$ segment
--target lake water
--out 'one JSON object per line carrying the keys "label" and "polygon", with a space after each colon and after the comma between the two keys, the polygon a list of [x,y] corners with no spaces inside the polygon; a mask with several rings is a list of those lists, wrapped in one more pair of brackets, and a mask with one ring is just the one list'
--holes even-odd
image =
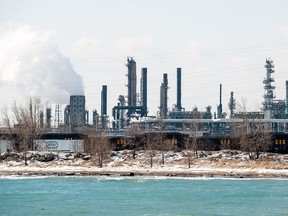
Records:
{"label": "lake water", "polygon": [[288,215],[288,180],[284,179],[241,179],[209,178],[183,178],[137,177],[6,177],[0,177],[0,215],[8,215],[6,216],[19,215],[23,216],[30,215],[67,215],[71,216],[86,215],[182,215]]}

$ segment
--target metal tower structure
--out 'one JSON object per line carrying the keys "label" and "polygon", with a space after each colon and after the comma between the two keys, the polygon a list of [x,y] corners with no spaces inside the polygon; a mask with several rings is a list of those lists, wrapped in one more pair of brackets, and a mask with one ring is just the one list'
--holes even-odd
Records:
{"label": "metal tower structure", "polygon": [[59,126],[62,122],[62,106],[60,104],[56,104],[55,107],[55,113],[54,124],[54,128],[59,128]]}
{"label": "metal tower structure", "polygon": [[228,106],[230,111],[230,118],[233,118],[234,116],[234,111],[236,107],[236,102],[234,98],[234,94],[232,91],[231,94]]}
{"label": "metal tower structure", "polygon": [[266,77],[263,82],[264,84],[264,90],[265,90],[263,106],[264,115],[264,119],[270,119],[272,118],[273,104],[273,100],[275,97],[273,93],[273,91],[275,88],[275,86],[273,86],[274,78],[272,78],[272,73],[276,72],[273,70],[274,66],[272,59],[266,59],[266,65],[265,63],[266,73]]}
{"label": "metal tower structure", "polygon": [[136,88],[137,90],[137,85],[136,68],[136,64],[135,60],[131,57],[128,57],[126,66],[128,67],[128,86],[127,84],[128,90],[128,106],[136,106],[137,97]]}
{"label": "metal tower structure", "polygon": [[[132,118],[137,118],[147,116],[148,111],[147,104],[147,68],[142,68],[141,72],[142,76],[141,75],[140,97],[140,101],[136,101],[139,99],[136,91],[137,89],[136,63],[134,59],[130,57],[127,58],[128,63],[126,65],[128,68],[128,86],[127,84],[128,89],[127,104],[123,95],[119,95],[119,101],[118,105],[113,107],[112,113],[114,120],[113,124],[113,128],[121,128],[125,126],[125,125],[129,125]],[[124,115],[127,109],[126,118]]]}
{"label": "metal tower structure", "polygon": [[220,84],[220,99],[219,104],[217,108],[217,118],[223,118],[222,111],[222,84]]}
{"label": "metal tower structure", "polygon": [[160,117],[165,119],[166,117],[167,119],[168,109],[168,77],[167,73],[164,73],[163,76],[163,82],[161,86],[160,87]]}

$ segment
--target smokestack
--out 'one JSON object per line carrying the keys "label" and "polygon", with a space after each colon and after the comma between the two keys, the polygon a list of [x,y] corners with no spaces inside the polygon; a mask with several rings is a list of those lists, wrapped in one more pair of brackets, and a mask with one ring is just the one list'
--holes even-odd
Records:
{"label": "smokestack", "polygon": [[234,93],[232,91],[231,93],[230,100],[228,105],[230,110],[230,118],[233,118],[234,116],[234,110],[236,107],[236,105],[234,97]]}
{"label": "smokestack", "polygon": [[102,128],[106,128],[106,124],[107,108],[107,85],[103,85],[102,87],[101,96],[101,122]]}
{"label": "smokestack", "polygon": [[218,113],[218,118],[222,118],[222,84],[220,84],[220,100],[217,111],[218,111],[217,115]]}
{"label": "smokestack", "polygon": [[177,68],[177,110],[180,111],[182,110],[181,99],[181,68]]}
{"label": "smokestack", "polygon": [[286,80],[286,109],[285,110],[287,115],[288,113],[288,80]]}
{"label": "smokestack", "polygon": [[163,75],[163,82],[160,88],[160,115],[162,118],[166,118],[167,117],[168,109],[168,105],[167,107],[168,101],[168,76],[165,72]]}
{"label": "smokestack", "polygon": [[147,116],[147,68],[142,68],[141,75],[141,102],[143,107],[143,111],[142,116]]}
{"label": "smokestack", "polygon": [[101,115],[102,117],[107,115],[107,85],[103,85],[102,87],[101,96]]}

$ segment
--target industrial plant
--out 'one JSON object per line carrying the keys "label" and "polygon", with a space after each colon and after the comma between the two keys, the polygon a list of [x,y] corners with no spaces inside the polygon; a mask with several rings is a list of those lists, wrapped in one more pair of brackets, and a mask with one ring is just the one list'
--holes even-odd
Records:
{"label": "industrial plant", "polygon": [[[198,119],[198,121],[204,124],[203,133],[214,135],[217,134],[229,134],[229,124],[237,122],[241,122],[243,118],[252,119],[255,121],[265,122],[273,132],[286,132],[286,122],[288,110],[287,102],[288,100],[288,81],[286,81],[286,101],[282,100],[276,99],[273,90],[275,89],[273,76],[274,70],[274,65],[272,59],[266,59],[265,70],[266,68],[266,76],[263,82],[265,93],[263,98],[262,109],[257,112],[247,112],[245,109],[240,112],[235,112],[236,108],[236,102],[234,98],[234,92],[230,93],[230,99],[228,104],[229,114],[223,112],[222,95],[222,84],[219,84],[219,104],[215,113],[211,112],[211,105],[207,105],[206,111],[198,111],[197,107],[189,111],[182,106],[181,95],[182,87],[181,82],[182,72],[181,68],[176,68],[177,80],[177,100],[174,107],[168,110],[168,91],[169,87],[168,74],[164,72],[162,84],[159,83],[160,88],[159,103],[159,110],[157,116],[148,116],[147,95],[148,88],[147,83],[148,69],[144,68],[141,69],[140,88],[140,92],[137,92],[137,81],[136,62],[132,57],[128,57],[126,66],[128,70],[127,79],[128,77],[127,94],[119,95],[117,104],[112,109],[112,116],[108,116],[107,108],[107,93],[108,89],[107,85],[102,85],[101,98],[101,111],[99,115],[97,110],[93,110],[93,126],[115,132],[124,130],[130,127],[132,123],[136,122],[140,125],[146,125],[145,129],[148,130],[153,127],[153,124],[161,119],[165,127],[165,130],[183,130],[182,123],[188,120],[191,121]],[[88,112],[85,108],[85,95],[70,95],[70,104],[65,108],[64,117],[64,124],[70,127],[72,131],[76,127],[82,126],[89,123],[89,118]]]}
{"label": "industrial plant", "polygon": [[[79,133],[79,129],[87,128],[104,133],[115,145],[120,144],[127,143],[133,128],[135,137],[133,145],[144,145],[146,134],[165,134],[165,139],[169,139],[178,145],[183,145],[184,138],[195,138],[206,147],[209,146],[213,149],[220,149],[222,144],[231,144],[236,143],[237,135],[237,129],[241,124],[246,123],[248,131],[253,128],[253,124],[257,123],[263,125],[268,132],[273,134],[272,139],[273,151],[284,152],[288,152],[286,145],[288,141],[288,81],[286,81],[286,100],[280,100],[275,97],[274,92],[275,87],[273,75],[274,71],[274,65],[272,59],[266,59],[263,72],[266,70],[266,75],[263,81],[263,87],[265,91],[263,98],[262,109],[256,112],[249,112],[246,110],[236,111],[236,101],[234,98],[234,92],[230,92],[230,97],[228,104],[229,114],[223,112],[222,91],[222,84],[219,82],[219,104],[217,107],[217,112],[212,113],[212,109],[211,105],[207,105],[206,110],[201,111],[196,107],[191,110],[185,109],[182,105],[181,95],[182,89],[182,72],[181,68],[176,68],[175,72],[177,79],[177,101],[173,107],[168,109],[169,81],[168,74],[164,72],[162,83],[159,83],[160,90],[158,111],[156,116],[148,116],[148,104],[149,98],[147,97],[148,87],[148,68],[141,68],[140,87],[140,92],[137,92],[137,77],[136,62],[134,58],[128,56],[127,61],[127,93],[119,95],[118,100],[113,107],[107,107],[107,93],[109,90],[109,86],[103,84],[101,94],[101,110],[99,114],[95,108],[92,112],[92,125],[89,120],[89,112],[85,107],[85,95],[71,95],[69,104],[65,107],[63,115],[65,121],[60,121],[62,114],[58,104],[56,107],[55,114],[56,124],[51,127],[51,109],[47,109],[46,118],[46,125],[51,128],[52,134],[70,133],[71,134]],[[112,116],[108,116],[108,109],[111,109]],[[44,123],[42,114],[41,124],[43,128]]]}
{"label": "industrial plant", "polygon": [[275,88],[273,75],[274,71],[274,65],[272,59],[266,59],[263,72],[266,70],[266,75],[263,82],[263,87],[265,91],[263,98],[262,109],[256,112],[249,112],[246,110],[236,112],[236,101],[234,98],[234,92],[230,92],[230,98],[228,104],[229,114],[223,112],[222,91],[222,83],[219,84],[219,104],[217,107],[217,112],[212,113],[212,109],[211,105],[207,105],[206,110],[200,111],[196,107],[189,111],[182,106],[181,96],[182,86],[182,72],[181,68],[177,68],[175,72],[177,76],[177,101],[173,107],[168,109],[168,95],[169,83],[168,74],[164,72],[162,83],[159,83],[160,89],[159,104],[157,116],[148,116],[148,101],[147,94],[148,88],[147,84],[148,80],[148,68],[141,68],[140,88],[140,92],[137,92],[137,79],[136,62],[134,58],[128,56],[127,61],[127,94],[119,94],[118,101],[113,108],[111,106],[112,116],[109,116],[107,110],[107,92],[109,89],[107,85],[102,85],[101,98],[101,112],[99,113],[94,109],[92,113],[93,125],[89,124],[89,113],[85,108],[85,95],[70,95],[70,104],[65,108],[64,117],[64,125],[69,128],[70,132],[76,132],[79,127],[87,126],[105,131],[107,136],[116,137],[125,137],[125,132],[129,130],[133,127],[138,129],[139,133],[155,133],[161,131],[174,138],[186,136],[191,136],[191,124],[197,124],[197,139],[209,139],[217,143],[227,142],[231,142],[236,136],[236,130],[237,126],[245,121],[249,122],[265,124],[265,127],[275,134],[280,134],[281,140],[286,140],[284,137],[288,129],[288,81],[286,81],[286,100],[280,100],[276,98],[273,92]]}

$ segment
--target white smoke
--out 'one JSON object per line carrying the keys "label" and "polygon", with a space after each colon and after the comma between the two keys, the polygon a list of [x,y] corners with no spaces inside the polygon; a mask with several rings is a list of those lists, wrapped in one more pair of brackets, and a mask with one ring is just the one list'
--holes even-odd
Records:
{"label": "white smoke", "polygon": [[31,97],[35,96],[39,97],[44,101],[48,101],[51,103],[68,103],[70,95],[83,95],[84,91],[82,79],[80,75],[76,73],[72,65],[69,60],[63,56],[57,47],[52,41],[51,34],[48,32],[41,32],[33,29],[29,26],[17,26],[10,24],[0,24],[0,98],[1,102],[21,99],[25,97]]}

